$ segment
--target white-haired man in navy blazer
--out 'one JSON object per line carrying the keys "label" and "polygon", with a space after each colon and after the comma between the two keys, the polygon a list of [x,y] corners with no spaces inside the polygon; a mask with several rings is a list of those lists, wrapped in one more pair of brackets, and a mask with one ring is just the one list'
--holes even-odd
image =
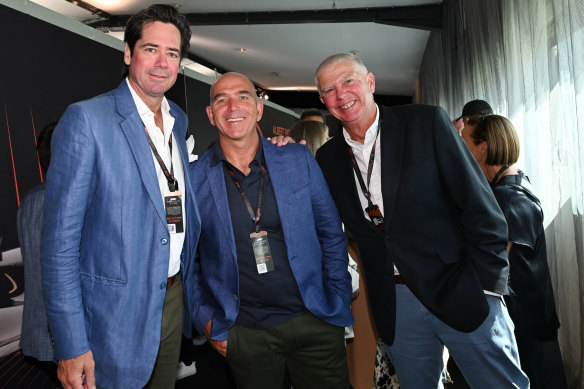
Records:
{"label": "white-haired man in navy blazer", "polygon": [[395,366],[401,387],[405,389],[441,388],[442,355],[445,344],[472,388],[528,388],[530,382],[520,368],[512,322],[501,298],[508,290],[507,225],[486,180],[462,139],[454,130],[444,110],[438,107],[421,105],[380,107],[374,102],[375,79],[358,56],[351,54],[336,54],[324,60],[316,72],[316,83],[321,99],[328,109],[343,124],[343,134],[326,143],[316,154],[345,225],[357,240],[376,327]]}

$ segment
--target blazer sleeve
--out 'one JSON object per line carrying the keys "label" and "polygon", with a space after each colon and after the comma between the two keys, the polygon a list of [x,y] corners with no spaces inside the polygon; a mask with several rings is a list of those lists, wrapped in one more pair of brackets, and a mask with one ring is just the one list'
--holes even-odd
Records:
{"label": "blazer sleeve", "polygon": [[308,165],[310,180],[310,187],[314,220],[322,254],[323,273],[327,283],[343,300],[344,306],[350,306],[352,293],[351,280],[348,268],[347,240],[342,228],[340,217],[335,204],[329,191],[328,185],[318,164],[307,148],[304,149]]}
{"label": "blazer sleeve", "polygon": [[507,240],[507,224],[490,187],[483,173],[462,139],[453,129],[449,118],[444,110],[438,106],[434,119],[434,143],[436,148],[435,152],[442,183],[460,211],[460,220],[466,248],[467,257],[473,265],[482,284],[483,289],[498,293],[507,294],[508,259],[506,250]]}
{"label": "blazer sleeve", "polygon": [[[201,251],[206,255],[205,259],[210,267],[217,266],[222,263],[220,257],[225,249],[214,234],[204,230],[205,224],[208,229],[211,225],[217,227],[216,217],[208,215],[214,207],[209,204],[213,202],[210,186],[205,167],[208,163],[208,159],[202,158],[189,164],[189,174],[192,185],[197,187],[196,199],[200,210],[202,231],[195,257],[192,263],[192,271],[186,281],[188,288],[188,303],[193,325],[199,334],[204,334],[204,330],[208,321],[215,317],[217,311],[222,309],[219,301],[206,290],[211,279],[204,279],[200,255]],[[214,329],[218,322],[212,322],[211,339],[220,341],[227,339],[227,331],[217,334]],[[205,209],[202,204],[208,204]],[[223,289],[220,293],[226,292]]]}
{"label": "blazer sleeve", "polygon": [[54,343],[55,358],[59,360],[72,358],[81,355],[90,349],[86,330],[84,308],[82,302],[79,267],[81,235],[86,211],[92,193],[95,153],[94,140],[92,136],[88,116],[79,105],[73,105],[67,109],[56,128],[52,139],[51,152],[52,157],[46,181],[46,190],[41,251],[42,277],[49,325]]}

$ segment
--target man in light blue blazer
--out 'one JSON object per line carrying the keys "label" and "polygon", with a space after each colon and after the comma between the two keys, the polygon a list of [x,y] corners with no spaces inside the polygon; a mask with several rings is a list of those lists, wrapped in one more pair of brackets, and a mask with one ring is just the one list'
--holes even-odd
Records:
{"label": "man in light blue blazer", "polygon": [[245,76],[237,73],[227,73],[218,79],[211,88],[211,105],[206,108],[211,124],[219,129],[219,142],[189,168],[191,181],[196,182],[196,197],[201,213],[201,236],[194,277],[187,282],[194,325],[226,359],[240,388],[283,388],[285,372],[289,374],[294,388],[349,388],[343,328],[353,322],[350,310],[351,287],[345,238],[337,212],[320,169],[308,149],[300,144],[278,148],[257,134],[256,123],[262,116],[263,103],[257,99],[254,86]]}
{"label": "man in light blue blazer", "polygon": [[66,388],[98,387],[105,388],[173,388],[177,370],[182,330],[191,331],[190,316],[186,311],[183,324],[183,279],[188,278],[200,229],[200,221],[189,177],[183,172],[188,164],[186,141],[187,117],[180,108],[165,98],[164,94],[176,81],[181,55],[186,52],[191,34],[186,19],[170,6],[154,5],[133,16],[126,25],[124,58],[128,76],[117,89],[91,99],[71,105],[66,111],[55,130],[52,141],[52,159],[47,177],[41,260],[48,319],[58,366],[59,378]]}

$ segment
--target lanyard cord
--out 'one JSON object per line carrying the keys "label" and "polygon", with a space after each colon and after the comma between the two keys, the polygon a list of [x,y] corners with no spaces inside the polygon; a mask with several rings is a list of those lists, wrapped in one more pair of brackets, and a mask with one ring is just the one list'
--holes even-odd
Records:
{"label": "lanyard cord", "polygon": [[161,168],[167,180],[169,189],[172,193],[178,190],[178,183],[174,175],[172,159],[172,134],[169,138],[169,142],[171,165],[170,173],[164,163],[164,162],[157,151],[155,146],[145,126],[144,127],[148,140],[149,144],[153,153]]}
{"label": "lanyard cord", "polygon": [[264,156],[262,154],[261,167],[261,176],[258,191],[257,212],[257,216],[254,212],[249,201],[246,196],[241,185],[237,179],[236,175],[229,163],[224,162],[224,165],[227,169],[229,174],[233,180],[243,200],[251,219],[254,223],[255,227],[255,232],[259,232],[259,223],[261,215],[261,205],[263,196],[263,192],[266,170],[265,164],[266,165]]}
{"label": "lanyard cord", "polygon": [[503,173],[511,166],[508,165],[504,165],[504,166],[500,168],[493,179],[490,183],[491,186],[495,185],[498,181]]}
{"label": "lanyard cord", "polygon": [[367,173],[367,185],[366,187],[359,168],[353,151],[351,146],[347,145],[347,150],[351,157],[352,161],[352,165],[360,185],[362,191],[364,196],[368,202],[368,206],[372,206],[373,204],[371,199],[371,195],[369,189],[370,183],[375,157],[377,140],[379,136],[381,120],[378,125],[376,139],[373,145],[372,150],[370,154]]}

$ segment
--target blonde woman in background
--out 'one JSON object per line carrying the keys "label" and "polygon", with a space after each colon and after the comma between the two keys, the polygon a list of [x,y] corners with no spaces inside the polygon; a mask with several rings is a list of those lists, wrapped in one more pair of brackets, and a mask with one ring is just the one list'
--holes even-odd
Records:
{"label": "blonde woman in background", "polygon": [[319,121],[314,121],[312,120],[308,121],[302,120],[293,125],[292,129],[290,131],[289,136],[297,142],[301,140],[305,140],[307,146],[314,156],[317,150],[317,149],[325,143],[328,139],[328,127],[323,123]]}
{"label": "blonde woman in background", "polygon": [[509,281],[510,295],[504,296],[510,316],[515,324],[515,332],[522,369],[529,377],[531,389],[565,388],[566,385],[557,337],[559,322],[556,314],[554,298],[547,259],[542,207],[539,200],[534,193],[528,178],[523,172],[514,165],[519,158],[520,150],[519,138],[512,123],[503,116],[490,114],[470,116],[466,122],[461,134],[464,140],[490,184],[496,199],[506,219],[508,226]]}

